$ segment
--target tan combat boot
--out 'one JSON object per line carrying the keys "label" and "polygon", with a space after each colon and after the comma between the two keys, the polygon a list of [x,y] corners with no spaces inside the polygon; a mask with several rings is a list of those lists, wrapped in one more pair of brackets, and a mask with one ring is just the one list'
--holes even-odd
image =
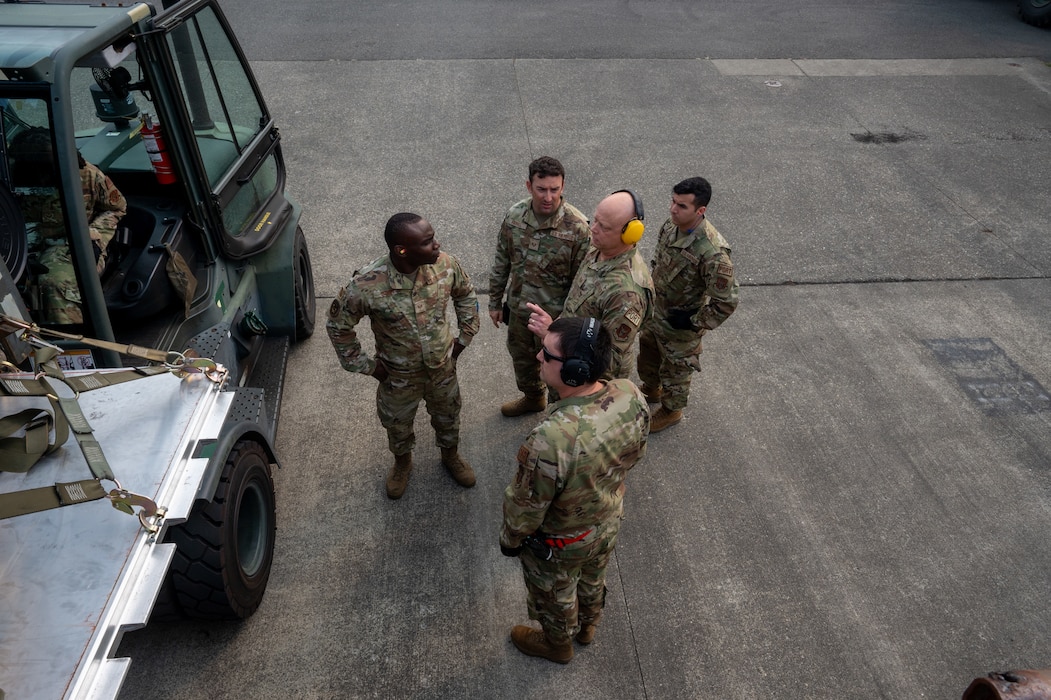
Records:
{"label": "tan combat boot", "polygon": [[547,404],[546,396],[544,394],[532,395],[527,394],[513,401],[505,403],[501,406],[501,413],[507,417],[515,417],[530,413],[536,413],[544,410]]}
{"label": "tan combat boot", "polygon": [[399,455],[395,455],[395,462],[388,474],[386,481],[386,488],[387,494],[390,499],[399,499],[406,490],[410,474],[413,467],[412,456],[412,452]]}
{"label": "tan combat boot", "polygon": [[663,388],[659,386],[655,388],[653,388],[644,383],[641,385],[640,389],[649,404],[653,404],[660,403],[663,395]]}
{"label": "tan combat boot", "polygon": [[458,484],[464,487],[469,488],[474,486],[476,482],[476,477],[470,465],[460,455],[457,447],[451,448],[441,448],[441,460],[446,469]]}
{"label": "tan combat boot", "polygon": [[670,411],[662,406],[651,415],[650,432],[653,433],[658,432],[676,424],[682,420],[683,415],[681,410]]}
{"label": "tan combat boot", "polygon": [[[587,645],[593,642],[597,630],[597,626],[602,615],[601,608],[597,611],[589,607],[586,611],[582,608],[577,615],[580,622],[580,628],[575,638],[578,643],[583,645]],[[586,612],[586,615],[578,614]]]}
{"label": "tan combat boot", "polygon": [[557,663],[566,664],[570,662],[574,654],[572,644],[568,642],[562,645],[555,645],[548,640],[544,632],[525,625],[515,625],[511,631],[511,639],[514,645],[523,653],[527,655],[544,658]]}

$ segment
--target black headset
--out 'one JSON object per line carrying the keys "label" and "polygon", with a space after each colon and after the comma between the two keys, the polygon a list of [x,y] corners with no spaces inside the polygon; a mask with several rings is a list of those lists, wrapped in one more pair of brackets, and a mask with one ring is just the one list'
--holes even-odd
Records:
{"label": "black headset", "polygon": [[642,200],[633,190],[628,189],[616,190],[613,194],[623,192],[628,193],[632,198],[634,209],[634,217],[628,221],[622,230],[621,239],[624,244],[632,245],[638,242],[642,237],[645,230],[644,219],[644,210]]}
{"label": "black headset", "polygon": [[595,358],[595,345],[601,324],[597,318],[589,317],[585,321],[582,327],[574,356],[563,361],[560,376],[563,383],[571,387],[579,387],[588,382],[592,372],[592,368]]}

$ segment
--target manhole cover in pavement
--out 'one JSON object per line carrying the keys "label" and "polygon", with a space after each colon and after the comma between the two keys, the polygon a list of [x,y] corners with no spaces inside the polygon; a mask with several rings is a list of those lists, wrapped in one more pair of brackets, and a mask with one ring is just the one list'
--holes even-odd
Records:
{"label": "manhole cover in pavement", "polygon": [[1051,410],[1051,397],[1041,384],[1012,361],[1001,348],[989,338],[956,338],[952,339],[933,339],[923,341],[934,353],[940,363],[954,375],[959,385],[972,401],[983,409],[986,414],[994,416],[1023,413],[1032,413]]}

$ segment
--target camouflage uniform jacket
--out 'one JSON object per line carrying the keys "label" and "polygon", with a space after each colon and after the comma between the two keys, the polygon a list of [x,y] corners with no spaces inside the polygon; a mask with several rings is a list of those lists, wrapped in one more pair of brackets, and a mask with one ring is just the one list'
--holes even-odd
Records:
{"label": "camouflage uniform jacket", "polygon": [[667,326],[666,316],[671,309],[688,309],[693,311],[692,318],[695,327],[701,330],[715,329],[734,312],[738,304],[738,284],[735,279],[730,247],[722,236],[707,219],[702,219],[699,229],[683,234],[669,218],[660,229],[652,266],[652,273],[656,295],[653,320]]}
{"label": "camouflage uniform jacket", "polygon": [[522,315],[529,315],[524,304],[529,301],[538,304],[554,317],[559,315],[574,277],[589,247],[590,231],[586,217],[577,209],[563,200],[557,211],[543,221],[538,221],[532,208],[532,198],[527,198],[514,205],[504,218],[498,237],[495,261],[490,274],[489,311],[501,310],[506,288],[508,306]]}
{"label": "camouflage uniform jacket", "polygon": [[650,317],[654,288],[649,271],[636,246],[608,260],[600,260],[598,249],[591,247],[578,271],[564,306],[562,315],[569,317],[597,317],[611,334],[614,346],[614,356],[609,375],[616,377],[627,377],[630,372],[634,339],[643,322]]}
{"label": "camouflage uniform jacket", "polygon": [[340,290],[330,307],[326,329],[344,370],[370,374],[375,370],[376,360],[363,353],[354,328],[364,316],[369,316],[378,356],[389,370],[406,372],[441,366],[451,355],[453,337],[447,313],[448,301],[452,299],[459,329],[459,342],[466,347],[480,327],[477,299],[467,274],[454,257],[442,252],[434,264],[421,266],[414,275],[405,275],[395,270],[388,255],[375,260],[355,275],[348,285]]}
{"label": "camouflage uniform jacket", "polygon": [[[80,171],[83,200],[91,240],[96,243],[101,254],[98,263],[99,273],[104,269],[106,248],[116,232],[116,228],[127,209],[127,202],[108,176],[93,164],[87,163]],[[19,188],[20,202],[25,220],[29,223],[35,224],[32,245],[68,245],[60,198],[57,190],[52,187],[34,187],[30,188]]]}
{"label": "camouflage uniform jacket", "polygon": [[555,536],[575,536],[591,528],[621,516],[623,509],[624,483],[627,473],[644,455],[650,420],[645,399],[635,385],[626,379],[616,379],[605,384],[596,394],[562,399],[551,406],[545,419],[534,429],[518,452],[516,476],[504,492],[503,521],[500,542],[506,547],[517,548],[525,537],[538,531]]}
{"label": "camouflage uniform jacket", "polygon": [[98,247],[99,256],[97,262],[98,270],[101,274],[105,267],[107,246],[115,234],[116,228],[127,209],[127,202],[108,176],[93,164],[87,163],[80,171],[84,204],[91,237]]}

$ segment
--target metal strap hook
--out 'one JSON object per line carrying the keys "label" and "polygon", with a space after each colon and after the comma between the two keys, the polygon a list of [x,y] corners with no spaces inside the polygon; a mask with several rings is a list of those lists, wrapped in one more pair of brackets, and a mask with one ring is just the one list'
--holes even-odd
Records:
{"label": "metal strap hook", "polygon": [[[160,530],[159,521],[167,514],[167,508],[158,506],[155,501],[147,497],[130,492],[122,488],[118,488],[110,491],[107,496],[115,508],[130,515],[135,515],[134,506],[141,508],[138,514],[139,522],[148,533],[155,534]],[[149,518],[156,518],[156,522],[151,522]]]}

